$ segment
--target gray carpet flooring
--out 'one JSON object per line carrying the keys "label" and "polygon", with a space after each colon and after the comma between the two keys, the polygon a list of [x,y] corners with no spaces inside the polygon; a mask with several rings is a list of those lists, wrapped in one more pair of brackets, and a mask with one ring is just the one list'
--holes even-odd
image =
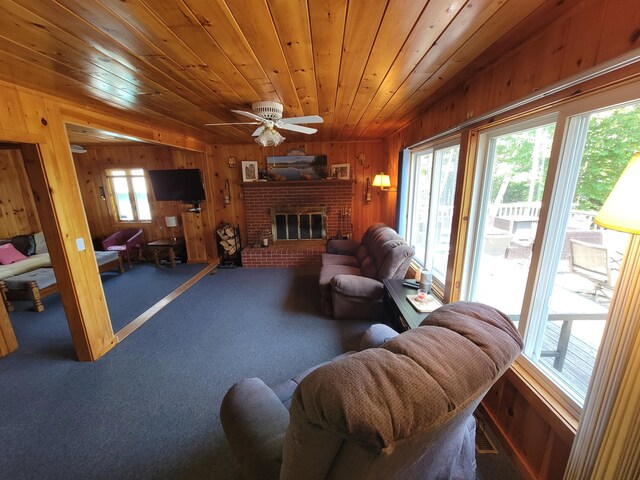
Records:
{"label": "gray carpet flooring", "polygon": [[[273,384],[342,352],[357,348],[360,336],[370,322],[338,321],[320,315],[317,271],[286,269],[233,269],[206,276],[99,361],[92,363],[75,362],[64,315],[53,297],[47,306],[48,315],[20,311],[10,316],[20,343],[20,349],[0,361],[0,477],[17,479],[238,479],[238,470],[228,448],[219,420],[219,405],[230,385],[245,377],[258,377]],[[108,303],[115,293],[125,304],[153,303],[153,298],[144,300],[144,291],[151,291],[140,270],[141,292],[104,282]],[[503,472],[490,465],[479,478],[519,478],[493,476],[492,472]]]}

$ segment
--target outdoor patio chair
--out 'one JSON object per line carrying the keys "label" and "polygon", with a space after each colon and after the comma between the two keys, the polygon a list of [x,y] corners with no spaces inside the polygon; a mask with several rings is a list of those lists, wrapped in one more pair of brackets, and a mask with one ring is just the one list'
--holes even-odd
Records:
{"label": "outdoor patio chair", "polygon": [[614,286],[612,279],[612,275],[609,261],[610,255],[606,246],[584,242],[579,240],[571,239],[571,255],[570,259],[571,265],[571,271],[588,279],[593,282],[594,286],[593,291],[583,293],[589,293],[595,297],[599,294],[609,297],[604,290],[611,292]]}

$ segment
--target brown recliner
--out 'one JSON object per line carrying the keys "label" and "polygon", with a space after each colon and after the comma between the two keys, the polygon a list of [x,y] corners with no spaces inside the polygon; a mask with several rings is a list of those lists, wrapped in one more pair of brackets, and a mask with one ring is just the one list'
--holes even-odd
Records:
{"label": "brown recliner", "polygon": [[504,372],[521,351],[522,341],[510,318],[490,306],[474,303],[459,302],[442,307],[431,314],[421,326],[398,335],[385,326],[374,326],[364,339],[381,347],[344,355],[271,389],[257,378],[246,379],[233,386],[226,395],[221,405],[221,421],[232,451],[239,461],[244,478],[267,479],[437,479],[450,478],[475,479],[475,421],[472,414],[490,387]]}
{"label": "brown recliner", "polygon": [[360,244],[349,241],[329,241],[327,245],[328,253],[323,254],[319,282],[321,294],[321,308],[323,313],[339,318],[370,318],[374,308],[382,302],[384,290],[382,279],[404,278],[414,254],[414,249],[405,242],[393,229],[382,224],[374,224],[365,231]]}

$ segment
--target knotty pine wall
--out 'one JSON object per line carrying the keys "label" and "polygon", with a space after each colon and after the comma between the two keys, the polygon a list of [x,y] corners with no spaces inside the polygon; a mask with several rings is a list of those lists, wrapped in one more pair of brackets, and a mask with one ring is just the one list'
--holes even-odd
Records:
{"label": "knotty pine wall", "polygon": [[[150,169],[199,168],[202,173],[207,201],[202,203],[203,232],[208,258],[215,258],[217,254],[215,229],[222,223],[239,224],[244,246],[248,243],[241,161],[257,161],[260,168],[266,168],[266,156],[285,155],[293,149],[300,149],[309,155],[327,154],[328,165],[349,163],[353,183],[352,216],[354,238],[359,238],[370,224],[378,221],[389,222],[394,220],[388,207],[390,198],[395,205],[395,192],[381,192],[378,188],[371,187],[372,202],[365,202],[365,187],[367,177],[372,181],[375,174],[389,168],[384,159],[384,143],[375,141],[363,142],[312,142],[300,144],[283,144],[276,148],[263,148],[255,144],[216,145],[209,147],[207,154],[162,146],[140,145],[89,147],[86,154],[74,154],[74,161],[89,225],[92,237],[105,237],[117,230],[130,225],[114,221],[108,207],[108,200],[103,200],[100,195],[100,185],[106,190],[105,168],[140,168]],[[178,216],[180,225],[174,229],[177,236],[183,235],[181,215],[190,206],[175,202],[156,202],[152,201],[153,222],[136,224],[144,231],[145,239],[149,241],[168,236],[164,221],[165,216]],[[223,200],[224,179],[229,179],[232,204],[225,206]],[[236,157],[236,167],[230,167],[228,161],[231,156]]]}
{"label": "knotty pine wall", "polygon": [[15,148],[7,149],[0,148],[0,238],[8,238],[19,235],[33,233],[41,231],[39,220],[34,203],[30,185],[25,171],[23,159],[20,150]]}
{"label": "knotty pine wall", "polygon": [[[101,199],[100,186],[108,193],[106,178],[103,174],[107,168],[143,168],[147,170],[159,169],[198,168],[205,174],[207,167],[206,155],[202,153],[182,150],[166,146],[138,145],[123,146],[95,147],[87,148],[87,153],[74,155],[74,161],[90,230],[93,237],[103,238],[120,229],[133,226],[129,223],[116,222],[109,210],[109,199]],[[165,225],[165,216],[177,216],[179,225],[172,230],[176,236],[184,236],[182,216],[191,206],[180,202],[154,201],[152,191],[150,197],[152,216],[151,223],[139,223],[133,224],[143,229],[146,242],[168,237],[171,233]],[[207,201],[201,202],[203,229],[210,234],[204,236],[207,256],[212,259],[216,257],[215,245],[211,234],[212,222],[209,215],[214,199],[213,191],[206,192]]]}
{"label": "knotty pine wall", "polygon": [[[365,187],[367,177],[372,181],[376,173],[387,170],[389,166],[384,154],[385,148],[384,143],[378,141],[356,142],[324,142],[290,143],[285,142],[279,146],[263,148],[254,143],[248,144],[215,145],[210,148],[208,154],[211,164],[215,166],[210,171],[210,175],[206,180],[212,187],[218,198],[214,205],[214,215],[217,220],[240,226],[244,245],[246,245],[246,236],[245,209],[243,197],[241,161],[257,161],[259,168],[266,168],[266,156],[282,156],[294,149],[302,150],[308,155],[327,155],[328,165],[349,163],[350,167],[350,176],[354,183],[353,190],[352,213],[354,239],[359,239],[366,228],[372,223],[381,221],[391,225],[395,217],[393,209],[388,207],[389,198],[392,198],[395,207],[395,192],[382,192],[377,188],[371,187],[372,199],[370,203],[365,203]],[[225,207],[222,201],[222,195],[225,179],[230,179],[232,204]],[[236,157],[237,167],[228,167],[228,157]]]}
{"label": "knotty pine wall", "polygon": [[[637,0],[618,0],[614,2],[594,1],[577,2],[575,7],[567,9],[558,2],[557,7],[565,9],[555,22],[549,25],[517,48],[504,52],[493,66],[471,75],[469,79],[433,104],[425,106],[424,113],[396,134],[387,139],[387,155],[391,175],[397,175],[395,160],[400,150],[454,127],[469,119],[491,111],[608,60],[640,47]],[[483,407],[504,444],[527,477],[538,479],[560,479],[563,475],[575,433],[575,424],[566,422],[557,414],[553,402],[534,391],[530,384],[511,369],[493,387],[483,402]],[[529,107],[519,109],[518,114],[612,83],[640,76],[640,67],[634,65],[600,79],[589,81],[566,92],[561,92]],[[462,152],[474,144],[468,129],[462,132]],[[464,176],[467,159],[463,154],[461,158],[462,172]],[[455,273],[452,284],[459,280],[459,273]],[[508,43],[508,37],[500,42]]]}

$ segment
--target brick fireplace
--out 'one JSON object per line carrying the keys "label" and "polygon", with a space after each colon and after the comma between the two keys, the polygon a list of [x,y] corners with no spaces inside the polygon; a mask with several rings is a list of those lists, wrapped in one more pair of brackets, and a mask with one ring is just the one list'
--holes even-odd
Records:
{"label": "brick fireplace", "polygon": [[244,190],[245,212],[248,246],[242,253],[243,267],[273,267],[311,265],[320,265],[320,256],[325,250],[326,240],[279,240],[274,238],[273,245],[266,248],[253,247],[261,241],[261,232],[272,229],[272,212],[309,212],[322,211],[325,215],[326,239],[336,235],[341,226],[341,212],[352,207],[352,191],[353,185],[351,181],[330,180],[312,181],[256,182],[243,184]]}

